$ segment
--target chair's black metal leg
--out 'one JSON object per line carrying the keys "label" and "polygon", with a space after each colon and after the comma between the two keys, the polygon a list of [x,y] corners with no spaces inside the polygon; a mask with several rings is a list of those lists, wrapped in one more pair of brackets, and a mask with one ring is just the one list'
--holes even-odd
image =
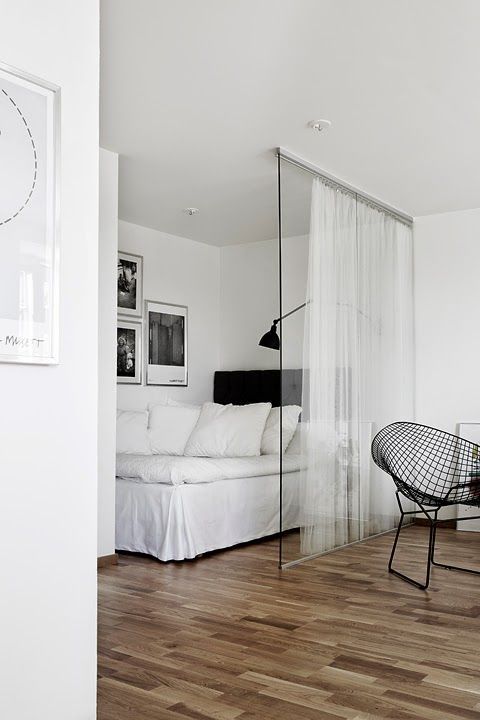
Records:
{"label": "chair's black metal leg", "polygon": [[437,508],[434,512],[433,523],[433,531],[432,544],[430,558],[430,562],[431,564],[435,564],[434,559],[435,550],[436,536],[437,524],[438,510]]}
{"label": "chair's black metal leg", "polygon": [[392,569],[392,565],[397,545],[404,518],[404,514],[402,511],[399,523],[397,528],[395,537],[390,557],[388,567],[389,572],[394,572]]}
{"label": "chair's black metal leg", "polygon": [[480,570],[476,570],[464,567],[439,563],[435,561],[432,561],[432,565],[445,569],[451,570],[455,570],[465,572],[472,574],[480,575]]}
{"label": "chair's black metal leg", "polygon": [[[469,568],[458,566],[441,563],[435,561],[434,556],[434,552],[435,546],[431,556],[431,564],[437,567],[450,570],[454,570],[471,573],[472,574],[480,575],[480,570],[474,570]],[[435,518],[436,524],[443,521],[437,521],[437,516],[438,510],[435,514]],[[435,529],[434,541],[435,543],[436,527]]]}
{"label": "chair's black metal leg", "polygon": [[388,568],[389,572],[393,574],[420,589],[424,590],[428,588],[430,580],[430,571],[434,549],[435,539],[435,523],[426,512],[421,508],[428,518],[430,522],[429,540],[428,549],[426,575],[425,582],[423,583],[417,581],[393,568],[393,561],[397,546],[405,515],[411,513],[404,513],[401,503],[398,492],[396,494],[401,514],[399,524],[396,533],[389,561]]}
{"label": "chair's black metal leg", "polygon": [[476,570],[464,567],[437,562],[435,559],[435,547],[436,543],[437,527],[443,521],[438,519],[439,508],[433,508],[427,511],[417,500],[417,505],[428,520],[430,524],[426,575],[424,583],[419,582],[393,568],[393,562],[397,547],[405,516],[409,515],[414,513],[404,511],[401,502],[399,493],[397,490],[396,497],[400,512],[400,520],[397,529],[388,565],[389,572],[408,582],[418,588],[424,590],[429,587],[431,566],[434,566],[450,570],[456,570],[476,575],[480,575],[480,570]]}

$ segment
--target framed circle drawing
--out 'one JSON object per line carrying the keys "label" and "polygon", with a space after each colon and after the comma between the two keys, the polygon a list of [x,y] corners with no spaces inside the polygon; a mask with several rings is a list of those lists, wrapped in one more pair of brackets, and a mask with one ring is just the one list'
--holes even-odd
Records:
{"label": "framed circle drawing", "polygon": [[58,364],[59,324],[59,231],[58,227],[59,201],[60,89],[55,85],[0,63],[0,244],[4,271],[0,288],[0,362],[47,364]]}

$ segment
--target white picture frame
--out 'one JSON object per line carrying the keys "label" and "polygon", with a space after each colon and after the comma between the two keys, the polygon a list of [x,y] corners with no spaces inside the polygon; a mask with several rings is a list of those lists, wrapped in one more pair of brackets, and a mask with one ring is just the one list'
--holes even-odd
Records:
{"label": "white picture frame", "polygon": [[[459,421],[457,424],[457,435],[462,438],[480,446],[480,421]],[[474,517],[480,515],[479,509],[475,507],[471,507],[463,505],[457,505],[457,518],[465,518]],[[457,523],[457,530],[476,532],[480,532],[480,519],[477,520],[463,521]]]}
{"label": "white picture frame", "polygon": [[126,316],[137,317],[141,317],[143,308],[143,256],[121,251],[118,252],[117,273],[117,314]]}
{"label": "white picture frame", "polygon": [[0,203],[0,244],[2,248],[2,263],[6,269],[0,287],[0,362],[47,365],[59,363],[59,254],[60,234],[59,230],[60,144],[60,87],[22,71],[0,63]]}
{"label": "white picture frame", "polygon": [[188,387],[188,306],[145,300],[145,325],[144,329],[145,341],[145,350],[146,385],[174,386]]}
{"label": "white picture frame", "polygon": [[133,322],[128,318],[117,317],[117,384],[142,384],[142,346],[143,342],[142,331],[142,321]]}

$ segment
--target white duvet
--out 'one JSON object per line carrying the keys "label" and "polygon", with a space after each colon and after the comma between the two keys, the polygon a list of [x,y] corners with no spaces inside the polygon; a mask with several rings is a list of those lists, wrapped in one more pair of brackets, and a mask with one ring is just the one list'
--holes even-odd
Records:
{"label": "white duvet", "polygon": [[[201,483],[208,483],[224,479],[234,479],[279,474],[279,455],[263,455],[255,457],[227,458],[215,458],[149,455],[117,454],[116,469],[116,477],[147,483],[160,483],[174,485]],[[300,470],[300,455],[285,454],[283,458],[283,472],[288,473]]]}

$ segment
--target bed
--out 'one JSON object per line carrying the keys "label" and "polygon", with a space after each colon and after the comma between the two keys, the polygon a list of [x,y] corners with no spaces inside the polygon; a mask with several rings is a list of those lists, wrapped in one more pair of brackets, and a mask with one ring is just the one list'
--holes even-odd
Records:
{"label": "bed", "polygon": [[[116,509],[116,546],[118,550],[146,553],[163,561],[191,559],[202,554],[279,533],[279,493],[280,483],[278,454],[244,458],[216,458],[140,456],[130,455],[117,458]],[[269,402],[278,407],[280,399],[280,373],[276,370],[254,371],[216,372],[214,382],[214,399],[215,403],[240,405],[258,402]],[[300,456],[286,452],[283,456],[283,530],[298,527],[298,508],[297,495],[301,475]],[[299,402],[301,395],[301,371],[284,371],[282,391],[290,403]]]}

